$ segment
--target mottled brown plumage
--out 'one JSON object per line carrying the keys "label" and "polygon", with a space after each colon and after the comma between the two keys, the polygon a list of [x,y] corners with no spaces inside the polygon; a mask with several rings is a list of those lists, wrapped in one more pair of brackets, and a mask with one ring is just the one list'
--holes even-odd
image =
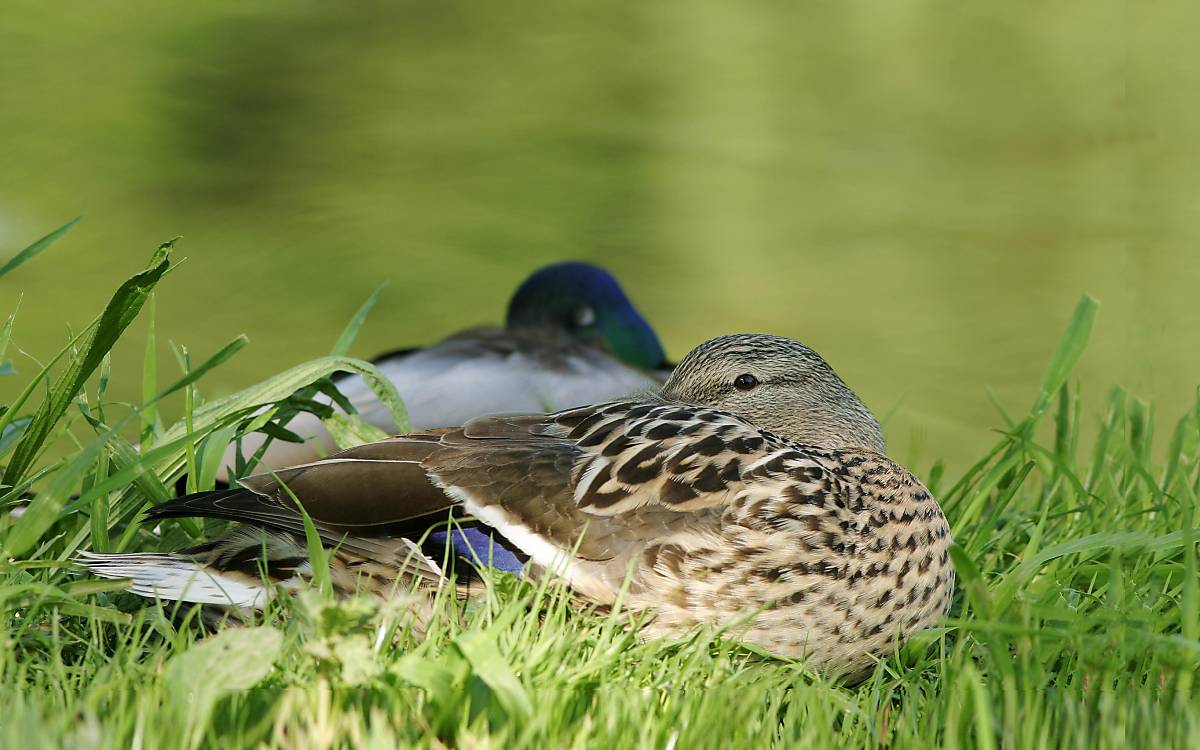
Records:
{"label": "mottled brown plumage", "polygon": [[[283,582],[305,576],[301,519],[281,481],[298,497],[335,553],[345,588],[353,587],[353,570],[371,575],[372,587],[439,584],[444,572],[414,544],[422,530],[454,509],[480,520],[528,558],[530,565],[561,577],[581,598],[610,606],[629,576],[623,607],[646,614],[646,634],[677,634],[704,622],[727,626],[734,635],[778,654],[806,657],[813,667],[841,671],[860,668],[905,636],[934,622],[947,608],[953,586],[949,529],[938,505],[917,479],[884,456],[877,421],[820,357],[802,344],[778,337],[741,335],[711,340],[685,357],[660,396],[640,397],[551,414],[483,417],[456,428],[398,437],[348,450],[327,460],[244,481],[245,489],[195,495],[158,507],[153,517],[199,515],[237,519],[267,530],[271,574]],[[203,588],[240,569],[231,603],[258,607],[267,596],[253,594],[249,548],[263,542],[242,532],[242,539],[169,559],[173,565],[193,561]],[[154,574],[119,556],[92,556],[86,562],[101,575],[134,577],[137,592],[211,603],[220,597],[155,583]]]}

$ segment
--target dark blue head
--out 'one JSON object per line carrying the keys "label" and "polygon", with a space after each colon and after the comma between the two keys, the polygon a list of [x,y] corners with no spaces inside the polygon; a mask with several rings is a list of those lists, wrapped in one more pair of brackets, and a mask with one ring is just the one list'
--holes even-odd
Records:
{"label": "dark blue head", "polygon": [[614,277],[602,268],[582,262],[564,262],[544,267],[534,272],[520,285],[509,303],[506,322],[509,328],[551,328],[563,331],[587,345],[605,350],[624,362],[643,369],[659,368],[665,362],[665,354],[654,331],[633,306]]}

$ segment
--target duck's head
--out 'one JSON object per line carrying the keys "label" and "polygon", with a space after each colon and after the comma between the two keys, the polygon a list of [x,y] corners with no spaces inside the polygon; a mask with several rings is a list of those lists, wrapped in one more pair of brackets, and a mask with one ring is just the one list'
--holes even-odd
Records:
{"label": "duck's head", "polygon": [[582,262],[563,262],[544,267],[534,272],[518,287],[508,306],[506,324],[509,329],[549,329],[564,333],[581,343],[607,351],[617,358],[636,367],[649,370],[663,367],[665,354],[654,331],[633,306],[614,277],[602,268]]}
{"label": "duck's head", "polygon": [[692,350],[677,366],[663,389],[663,396],[670,400],[713,407],[736,415],[789,440],[825,448],[864,448],[883,453],[884,440],[876,417],[845,384],[822,357],[805,345],[784,337],[760,334],[734,334],[711,339]]}

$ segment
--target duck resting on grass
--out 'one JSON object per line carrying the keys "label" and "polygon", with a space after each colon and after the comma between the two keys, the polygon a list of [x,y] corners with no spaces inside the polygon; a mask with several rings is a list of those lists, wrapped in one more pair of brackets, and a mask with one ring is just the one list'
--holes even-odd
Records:
{"label": "duck resting on grass", "polygon": [[[451,584],[466,596],[473,588],[443,569],[446,558],[458,556],[476,564],[555,575],[587,602],[612,606],[629,576],[623,609],[641,614],[646,636],[679,635],[702,623],[729,627],[729,634],[779,655],[805,658],[812,668],[839,673],[861,669],[910,634],[934,623],[947,610],[953,587],[949,527],[937,502],[913,475],[886,457],[878,420],[817,353],[797,341],[770,335],[725,335],[702,344],[684,358],[660,393],[543,414],[478,417],[457,428],[424,431],[363,445],[319,461],[241,480],[241,488],[189,495],[155,507],[147,518],[216,517],[245,524],[223,539],[176,554],[84,554],[80,560],[99,576],[132,579],[131,591],[147,597],[257,609],[279,592],[297,588],[310,573],[302,518],[291,498],[295,494],[330,550],[334,588],[348,594],[364,586],[384,597],[397,588],[428,591]],[[463,531],[436,539],[428,532],[453,513],[463,514]]]}
{"label": "duck resting on grass", "polygon": [[[460,332],[426,348],[403,349],[378,356],[373,362],[396,387],[404,401],[413,429],[458,426],[475,417],[496,412],[547,411],[593,403],[660,386],[671,369],[655,332],[635,308],[616,279],[601,267],[581,262],[561,262],[537,269],[520,285],[509,302],[504,328],[482,326]],[[276,468],[314,460],[337,449],[318,417],[304,412],[288,422],[287,428],[306,440],[302,443],[273,441],[261,459],[262,466]],[[398,431],[389,411],[358,375],[335,375],[336,385],[358,412],[362,420],[390,434]],[[257,433],[242,439],[242,455],[251,456],[267,438]],[[225,455],[224,467],[234,467],[234,446]]]}

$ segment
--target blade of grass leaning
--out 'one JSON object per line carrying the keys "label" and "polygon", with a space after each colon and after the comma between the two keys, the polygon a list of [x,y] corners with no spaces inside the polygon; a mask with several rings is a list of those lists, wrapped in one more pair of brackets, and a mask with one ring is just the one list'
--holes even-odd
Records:
{"label": "blade of grass leaning", "polygon": [[71,361],[38,411],[14,450],[1,481],[14,485],[32,464],[55,423],[60,419],[77,393],[124,331],[140,311],[148,295],[170,266],[169,256],[172,248],[170,242],[158,247],[145,270],[132,277],[120,286],[106,307],[81,356]]}
{"label": "blade of grass leaning", "polygon": [[1043,378],[1042,384],[1031,408],[1029,419],[1035,421],[1043,414],[1065,383],[1069,375],[1085,350],[1099,305],[1098,301],[1085,293],[1077,305],[1067,329],[1054,354]]}
{"label": "blade of grass leaning", "polygon": [[[99,495],[90,504],[89,519],[91,523],[91,530],[92,550],[100,552],[105,552],[111,550],[111,538],[108,527],[108,513],[110,498],[105,495]],[[97,458],[91,483],[85,483],[81,489],[81,493],[86,491],[95,484],[95,480],[107,476],[110,464],[109,456],[103,453]]]}
{"label": "blade of grass leaning", "polygon": [[[191,493],[196,491],[197,472],[196,443],[189,440],[185,447],[185,458],[187,469],[187,481],[186,492]],[[193,416],[195,405],[195,387],[194,382],[184,388],[184,420],[188,435],[194,434],[194,425]],[[181,347],[179,353],[182,359],[181,368],[186,376],[191,369],[190,355],[186,347]]]}
{"label": "blade of grass leaning", "polygon": [[[41,382],[49,378],[53,367],[64,357],[75,350],[75,344],[92,331],[98,322],[98,318],[83,331],[75,336],[44,366],[37,373],[4,412],[0,414],[0,434],[4,433],[11,422],[15,421],[18,413],[22,410],[25,404],[36,390]],[[5,483],[0,478],[0,484]]]}
{"label": "blade of grass leaning", "polygon": [[15,372],[10,363],[5,360],[5,355],[10,342],[16,316],[20,307],[21,299],[19,296],[16,308],[8,317],[0,328],[0,374],[13,374]]}
{"label": "blade of grass leaning", "polygon": [[111,366],[112,362],[111,351],[105,355],[101,362],[97,378],[97,395],[96,412],[101,420],[105,420],[105,406],[107,399],[107,391],[109,382],[111,378]]}
{"label": "blade of grass leaning", "polygon": [[504,620],[515,619],[516,609],[509,608],[506,612],[504,618],[484,631],[465,634],[455,640],[454,644],[470,665],[475,675],[491,689],[501,707],[516,723],[527,719],[534,713],[533,704],[524,685],[520,681],[496,643],[497,634],[510,624]]}
{"label": "blade of grass leaning", "polygon": [[[111,548],[111,538],[108,532],[108,512],[110,497],[103,496],[91,501],[89,518],[92,534],[92,547],[95,551],[106,552]],[[97,378],[97,393],[95,419],[102,423],[106,422],[105,407],[108,386],[111,376],[111,351],[102,360]],[[103,451],[98,457],[91,473],[87,475],[80,489],[81,495],[93,486],[95,482],[108,474],[110,465],[110,456]],[[86,419],[91,416],[85,404],[79,404]]]}
{"label": "blade of grass leaning", "polygon": [[215,481],[222,465],[225,449],[236,436],[237,430],[235,426],[228,426],[211,431],[200,443],[198,449],[198,474],[196,485],[198,490],[203,491],[212,489],[215,485]]}
{"label": "blade of grass leaning", "polygon": [[80,215],[26,247],[11,258],[0,268],[0,279],[7,274],[50,247],[55,242],[74,227],[84,216]]}
{"label": "blade of grass leaning", "polygon": [[352,344],[369,314],[377,302],[381,294],[387,286],[386,282],[373,292],[359,308],[343,330],[330,352],[333,356],[342,356],[347,355]]}
{"label": "blade of grass leaning", "polygon": [[[157,390],[157,357],[155,296],[152,292],[147,301],[147,324],[146,343],[143,358],[142,383],[142,404],[148,404]],[[156,406],[146,406],[143,411],[141,419],[140,442],[141,446],[150,446],[154,438],[154,428],[156,423],[157,411]]]}
{"label": "blade of grass leaning", "polygon": [[312,582],[318,591],[327,598],[332,596],[333,589],[330,565],[332,553],[326,550],[320,534],[315,524],[301,502],[291,490],[289,486],[276,478],[279,482],[279,486],[283,488],[302,517],[306,546],[311,570]]}

